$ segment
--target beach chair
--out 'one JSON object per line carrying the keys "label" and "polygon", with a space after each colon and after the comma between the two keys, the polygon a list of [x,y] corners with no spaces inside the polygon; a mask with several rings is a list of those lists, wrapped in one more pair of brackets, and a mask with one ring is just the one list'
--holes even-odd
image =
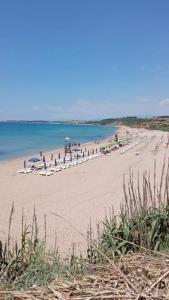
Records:
{"label": "beach chair", "polygon": [[49,176],[53,175],[53,173],[49,171],[41,171],[43,172],[39,172],[38,175],[45,176]]}
{"label": "beach chair", "polygon": [[58,165],[57,167],[53,167],[48,169],[49,172],[58,172],[62,170]]}
{"label": "beach chair", "polygon": [[27,168],[19,170],[16,172],[22,174],[27,174],[32,173],[32,172],[31,168]]}

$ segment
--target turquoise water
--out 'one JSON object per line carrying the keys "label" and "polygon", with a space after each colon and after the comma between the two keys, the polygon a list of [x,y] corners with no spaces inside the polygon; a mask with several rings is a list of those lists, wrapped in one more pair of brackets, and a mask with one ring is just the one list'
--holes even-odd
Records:
{"label": "turquoise water", "polygon": [[8,159],[26,155],[37,154],[41,151],[44,151],[57,148],[64,148],[64,137],[69,135],[72,139],[72,141],[78,141],[81,143],[102,139],[111,135],[116,131],[116,128],[111,126],[85,125],[54,124],[39,124],[31,123],[27,124],[21,123],[0,123],[0,160]]}

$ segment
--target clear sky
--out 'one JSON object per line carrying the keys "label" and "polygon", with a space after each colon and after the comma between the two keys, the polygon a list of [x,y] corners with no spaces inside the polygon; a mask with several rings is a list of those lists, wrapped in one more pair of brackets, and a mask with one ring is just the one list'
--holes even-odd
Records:
{"label": "clear sky", "polygon": [[0,119],[95,119],[131,115],[154,115],[169,114],[169,0],[24,0],[0,0]]}

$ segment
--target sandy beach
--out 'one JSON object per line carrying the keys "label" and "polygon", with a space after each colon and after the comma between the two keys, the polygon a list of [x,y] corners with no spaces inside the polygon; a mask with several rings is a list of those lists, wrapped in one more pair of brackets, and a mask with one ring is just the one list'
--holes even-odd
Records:
{"label": "sandy beach", "polygon": [[[40,232],[43,236],[44,220],[44,214],[46,214],[47,224],[47,241],[49,247],[53,247],[55,238],[55,230],[57,234],[57,244],[62,255],[67,254],[74,244],[77,251],[83,251],[85,248],[85,243],[82,237],[67,223],[63,220],[52,214],[54,213],[59,214],[65,218],[82,233],[86,234],[90,219],[94,228],[97,221],[103,220],[105,215],[105,211],[113,206],[117,214],[123,197],[123,193],[122,184],[124,175],[128,176],[130,166],[135,173],[153,169],[154,160],[157,160],[157,170],[160,171],[165,155],[168,157],[169,150],[166,146],[168,139],[168,133],[143,129],[133,129],[129,128],[130,135],[132,139],[131,147],[128,151],[124,151],[129,145],[112,152],[110,155],[105,155],[77,166],[55,174],[49,177],[38,176],[37,174],[17,174],[17,170],[23,167],[23,158],[15,160],[0,162],[0,190],[1,194],[0,199],[0,217],[1,239],[4,239],[7,233],[9,215],[12,203],[14,201],[15,211],[13,221],[12,237],[16,237],[21,229],[21,217],[23,209],[26,217],[27,224],[31,224],[34,206],[36,207]],[[122,126],[119,130],[119,136],[126,136],[126,128]],[[96,148],[96,144],[88,144],[87,147],[91,149]],[[49,159],[49,153],[46,157]],[[137,144],[140,139],[141,142]]]}

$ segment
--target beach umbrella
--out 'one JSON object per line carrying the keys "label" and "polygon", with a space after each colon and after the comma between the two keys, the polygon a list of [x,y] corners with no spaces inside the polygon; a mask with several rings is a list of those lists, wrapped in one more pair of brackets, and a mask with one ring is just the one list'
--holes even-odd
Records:
{"label": "beach umbrella", "polygon": [[93,148],[92,153],[94,156],[94,150]]}
{"label": "beach umbrella", "polygon": [[58,159],[60,159],[61,158],[60,151],[58,154]]}
{"label": "beach umbrella", "polygon": [[45,160],[45,156],[43,156],[43,162],[47,161]]}
{"label": "beach umbrella", "polygon": [[34,162],[39,162],[41,160],[39,158],[35,157],[31,158],[27,161],[31,162],[36,163]]}
{"label": "beach umbrella", "polygon": [[65,165],[66,160],[64,155],[63,162]]}
{"label": "beach umbrella", "polygon": [[57,166],[57,162],[55,158],[55,166]]}
{"label": "beach umbrella", "polygon": [[83,159],[85,157],[85,153],[83,151]]}
{"label": "beach umbrella", "polygon": [[70,157],[70,162],[72,162],[72,154]]}
{"label": "beach umbrella", "polygon": [[76,152],[82,150],[78,147],[75,147],[71,150],[74,151]]}
{"label": "beach umbrella", "polygon": [[44,168],[46,171],[47,168],[45,160],[44,163]]}
{"label": "beach umbrella", "polygon": [[88,157],[90,154],[89,149],[88,151]]}
{"label": "beach umbrella", "polygon": [[51,160],[53,160],[53,152],[51,155]]}
{"label": "beach umbrella", "polygon": [[24,159],[24,167],[26,170],[26,161]]}

